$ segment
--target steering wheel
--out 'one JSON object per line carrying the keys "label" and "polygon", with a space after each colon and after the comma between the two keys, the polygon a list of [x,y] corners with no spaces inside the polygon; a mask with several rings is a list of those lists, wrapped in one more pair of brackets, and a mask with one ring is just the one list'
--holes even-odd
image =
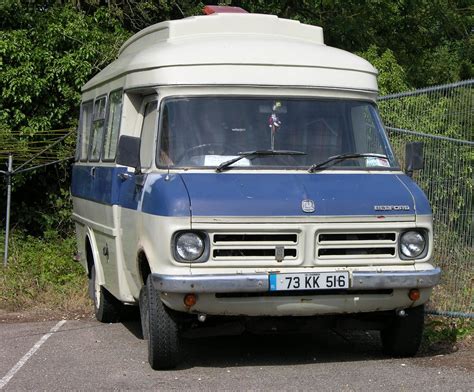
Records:
{"label": "steering wheel", "polygon": [[[210,152],[211,148],[217,147],[219,148],[219,152],[222,153],[226,151],[227,147],[226,146],[221,144],[222,143],[205,143],[195,146],[194,146],[188,149],[181,155],[177,161],[180,162],[185,158],[191,157],[197,155],[206,155],[203,153],[207,152]],[[202,149],[202,154],[195,154],[196,151],[201,151]]]}

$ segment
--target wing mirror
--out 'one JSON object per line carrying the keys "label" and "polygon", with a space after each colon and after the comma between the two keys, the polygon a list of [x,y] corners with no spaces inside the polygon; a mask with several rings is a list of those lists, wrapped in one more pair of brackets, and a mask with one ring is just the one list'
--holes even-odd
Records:
{"label": "wing mirror", "polygon": [[140,172],[141,165],[140,160],[140,138],[125,135],[121,135],[119,140],[118,147],[117,159],[117,163],[129,167],[133,167],[137,173]]}
{"label": "wing mirror", "polygon": [[405,165],[404,169],[406,174],[410,177],[412,177],[415,170],[420,170],[424,168],[423,147],[424,147],[423,142],[410,142],[405,145]]}

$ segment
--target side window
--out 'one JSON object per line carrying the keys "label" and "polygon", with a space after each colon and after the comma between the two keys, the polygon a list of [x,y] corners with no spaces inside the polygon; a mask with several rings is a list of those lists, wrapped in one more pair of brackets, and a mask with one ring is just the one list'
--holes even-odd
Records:
{"label": "side window", "polygon": [[171,151],[173,151],[172,146],[173,148],[175,144],[171,139],[170,125],[171,121],[171,117],[169,107],[169,105],[165,104],[162,106],[161,121],[160,147],[158,159],[157,158],[158,165],[170,165],[174,162],[170,159]]}
{"label": "side window", "polygon": [[115,158],[120,125],[121,116],[122,112],[122,100],[123,94],[122,90],[111,92],[109,97],[108,108],[108,113],[107,128],[104,136],[104,140],[102,158],[104,160],[114,160]]}
{"label": "side window", "polygon": [[147,168],[151,167],[153,156],[153,152],[155,129],[157,109],[157,101],[153,101],[146,104],[145,109],[141,137],[140,160],[142,167]]}
{"label": "side window", "polygon": [[105,122],[106,104],[106,97],[101,98],[96,100],[94,104],[93,118],[92,129],[90,138],[89,161],[98,161],[100,156],[103,132]]}
{"label": "side window", "polygon": [[93,106],[92,102],[93,101],[82,103],[78,131],[78,135],[77,154],[80,160],[86,160],[88,152],[89,140],[90,133],[92,121],[92,110]]}

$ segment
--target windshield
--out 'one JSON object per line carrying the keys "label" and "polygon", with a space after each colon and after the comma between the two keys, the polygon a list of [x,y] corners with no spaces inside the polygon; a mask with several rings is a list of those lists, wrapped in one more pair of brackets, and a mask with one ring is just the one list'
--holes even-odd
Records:
{"label": "windshield", "polygon": [[302,154],[257,154],[245,156],[232,165],[232,169],[247,168],[300,168],[304,169],[340,154],[379,154],[383,157],[366,156],[343,160],[332,165],[331,169],[384,169],[398,167],[396,163],[374,105],[364,101],[299,98],[207,97],[194,97],[190,98],[168,98],[162,103],[159,142],[158,167],[202,167],[215,168],[221,164],[245,153],[259,150],[294,151]]}

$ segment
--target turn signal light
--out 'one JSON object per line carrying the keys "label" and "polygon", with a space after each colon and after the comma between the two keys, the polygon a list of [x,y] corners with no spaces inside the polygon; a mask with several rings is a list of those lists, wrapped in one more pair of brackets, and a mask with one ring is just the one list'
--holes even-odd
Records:
{"label": "turn signal light", "polygon": [[184,303],[186,307],[191,307],[195,305],[197,301],[197,298],[195,294],[186,294],[184,298]]}
{"label": "turn signal light", "polygon": [[417,289],[411,289],[409,292],[408,297],[409,295],[410,300],[415,301],[419,300],[420,298],[420,291]]}

